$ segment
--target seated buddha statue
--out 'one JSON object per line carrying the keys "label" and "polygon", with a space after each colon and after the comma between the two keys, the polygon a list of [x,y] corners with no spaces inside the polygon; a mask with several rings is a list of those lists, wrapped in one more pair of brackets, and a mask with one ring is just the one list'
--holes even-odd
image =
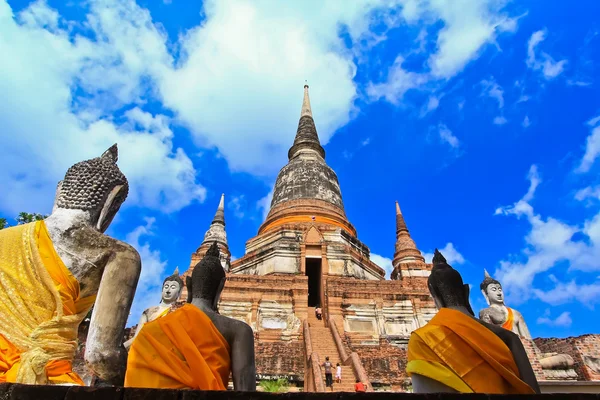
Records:
{"label": "seated buddha statue", "polygon": [[485,322],[500,326],[520,336],[531,338],[529,331],[522,315],[517,310],[507,307],[504,302],[504,294],[500,282],[492,278],[486,270],[484,270],[484,279],[480,286],[481,291],[489,307],[482,309],[479,313],[479,318]]}
{"label": "seated buddha statue", "polygon": [[481,291],[489,307],[482,309],[479,314],[479,318],[483,321],[501,327],[514,333],[519,336],[530,340],[535,351],[539,356],[539,360],[544,372],[548,377],[555,378],[576,378],[577,374],[574,369],[574,360],[569,354],[547,353],[541,353],[533,340],[526,323],[521,313],[515,309],[506,306],[502,286],[500,282],[490,276],[488,272],[484,269],[484,279],[480,285]]}
{"label": "seated buddha statue", "polygon": [[184,287],[182,280],[178,273],[178,269],[177,267],[172,276],[169,276],[163,280],[161,302],[156,306],[150,307],[143,312],[135,332],[134,337],[124,343],[125,348],[129,349],[133,341],[146,323],[153,321],[168,314],[172,311],[172,307],[177,301]]}
{"label": "seated buddha statue", "polygon": [[246,323],[220,315],[216,309],[227,277],[220,262],[218,245],[214,241],[204,257],[194,268],[191,276],[186,283],[188,291],[188,303],[167,315],[147,323],[143,326],[133,342],[129,351],[125,381],[125,387],[132,387],[213,390],[226,390],[231,372],[235,391],[256,391],[256,375],[253,331]]}
{"label": "seated buddha statue", "polygon": [[406,370],[411,379],[414,393],[458,392],[463,393],[528,394],[540,393],[539,387],[525,350],[517,335],[494,325],[483,322],[475,318],[469,302],[469,286],[464,284],[460,274],[449,265],[436,248],[433,260],[433,267],[428,280],[428,288],[439,311],[426,325],[412,332],[408,345],[408,361]]}
{"label": "seated buddha statue", "polygon": [[72,370],[72,362],[77,346],[77,334],[79,325],[93,305],[85,356],[88,367],[101,381],[118,384],[124,378],[123,359],[125,354],[121,346],[124,329],[141,269],[140,256],[134,248],[104,234],[128,194],[128,181],[116,164],[119,155],[115,144],[99,157],[78,163],[69,168],[64,178],[58,185],[53,211],[47,219],[13,227],[0,231],[0,347],[0,382],[14,382],[28,384],[50,384],[83,385],[82,379]]}

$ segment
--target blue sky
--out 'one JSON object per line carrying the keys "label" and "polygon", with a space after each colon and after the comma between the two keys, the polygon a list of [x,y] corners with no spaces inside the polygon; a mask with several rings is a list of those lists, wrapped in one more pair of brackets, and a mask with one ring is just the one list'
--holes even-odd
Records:
{"label": "blue sky", "polygon": [[599,74],[594,67],[600,60],[600,5],[597,1],[551,2],[488,0],[395,0],[292,2],[259,1],[93,0],[82,2],[0,0],[0,149],[0,179],[4,185],[0,215],[11,218],[20,211],[49,213],[56,183],[72,163],[98,155],[116,141],[120,147],[120,166],[130,180],[131,194],[108,233],[137,247],[143,259],[143,270],[130,321],[135,322],[143,309],[159,300],[161,280],[176,268],[186,269],[213,216],[221,193],[226,193],[226,227],[233,256],[243,256],[245,241],[254,236],[268,209],[269,196],[278,170],[283,166],[298,124],[304,80],[309,82],[314,118],[330,164],[338,174],[347,214],[377,263],[389,270],[395,242],[394,200],[399,201],[412,235],[421,251],[429,255],[438,246],[472,286],[472,302],[476,311],[486,305],[478,289],[485,268],[504,283],[509,304],[523,312],[533,336],[569,336],[599,331],[600,266],[600,117]]}

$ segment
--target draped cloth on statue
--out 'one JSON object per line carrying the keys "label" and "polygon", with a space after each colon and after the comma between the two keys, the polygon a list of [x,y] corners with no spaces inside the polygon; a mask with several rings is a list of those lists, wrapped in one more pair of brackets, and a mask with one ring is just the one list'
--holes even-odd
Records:
{"label": "draped cloth on statue", "polygon": [[129,352],[125,382],[125,387],[132,387],[213,390],[226,390],[230,372],[230,346],[206,314],[192,304],[187,304],[163,317],[145,324],[134,340]]}
{"label": "draped cloth on statue", "polygon": [[508,313],[507,321],[502,325],[502,328],[512,331],[514,318],[514,314],[512,309],[506,306]]}
{"label": "draped cloth on statue", "polygon": [[430,378],[463,393],[534,394],[534,390],[519,378],[519,372],[511,352],[504,342],[491,331],[474,319],[458,311],[443,307],[427,325],[413,332],[409,341],[407,372],[410,375],[414,373]]}
{"label": "draped cloth on statue", "polygon": [[95,301],[95,296],[79,299],[79,283],[66,267],[56,252],[43,220],[8,228],[0,231],[0,382],[13,382],[29,384],[84,384],[79,376],[72,371],[72,360],[77,348],[77,335],[79,325]]}

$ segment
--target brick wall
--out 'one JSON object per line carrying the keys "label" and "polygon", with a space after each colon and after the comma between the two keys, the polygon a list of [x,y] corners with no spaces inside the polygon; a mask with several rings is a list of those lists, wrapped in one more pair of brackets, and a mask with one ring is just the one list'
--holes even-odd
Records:
{"label": "brick wall", "polygon": [[258,339],[255,344],[256,365],[257,373],[260,378],[273,377],[285,377],[293,381],[304,381],[304,351],[302,341],[280,342],[262,342]]}
{"label": "brick wall", "polygon": [[407,352],[406,347],[400,347],[391,345],[386,339],[380,339],[379,346],[371,346],[353,345],[351,338],[347,338],[348,347],[353,351],[357,352],[369,377],[370,382],[376,386],[381,385],[390,386],[395,389],[402,387],[407,381],[408,377],[406,374]]}
{"label": "brick wall", "polygon": [[543,353],[552,353],[567,354],[571,356],[575,363],[574,368],[578,376],[578,380],[584,380],[589,381],[596,380],[600,380],[600,335],[596,334],[590,334],[577,337],[559,338],[536,338],[535,343]]}

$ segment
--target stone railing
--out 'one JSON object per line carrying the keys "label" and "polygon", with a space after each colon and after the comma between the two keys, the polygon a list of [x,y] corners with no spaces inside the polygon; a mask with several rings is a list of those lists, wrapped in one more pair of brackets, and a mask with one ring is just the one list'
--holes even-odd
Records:
{"label": "stone railing", "polygon": [[333,318],[329,318],[329,327],[330,329],[339,354],[343,364],[346,365],[351,364],[354,371],[356,377],[367,386],[367,391],[369,392],[373,391],[372,386],[368,378],[366,371],[363,366],[359,356],[356,352],[352,352],[349,357],[345,349],[337,328],[335,320]]}
{"label": "stone railing", "polygon": [[[279,394],[259,392],[212,391],[176,390],[109,387],[100,388],[86,387],[7,384],[0,384],[0,399],[5,400],[127,400],[145,399],[176,400],[307,400],[347,400],[358,399],[401,400],[455,400],[459,399],[480,400],[509,400],[517,398],[513,395],[461,394],[421,394],[387,393],[283,393]],[[600,394],[579,394],[554,395],[548,394],[522,396],[517,397],[534,400],[600,400]]]}
{"label": "stone railing", "polygon": [[305,357],[306,361],[305,370],[305,377],[304,390],[307,392],[325,392],[325,388],[321,372],[319,358],[317,353],[313,353],[309,325],[307,320],[304,320],[303,325],[303,332],[305,348]]}

